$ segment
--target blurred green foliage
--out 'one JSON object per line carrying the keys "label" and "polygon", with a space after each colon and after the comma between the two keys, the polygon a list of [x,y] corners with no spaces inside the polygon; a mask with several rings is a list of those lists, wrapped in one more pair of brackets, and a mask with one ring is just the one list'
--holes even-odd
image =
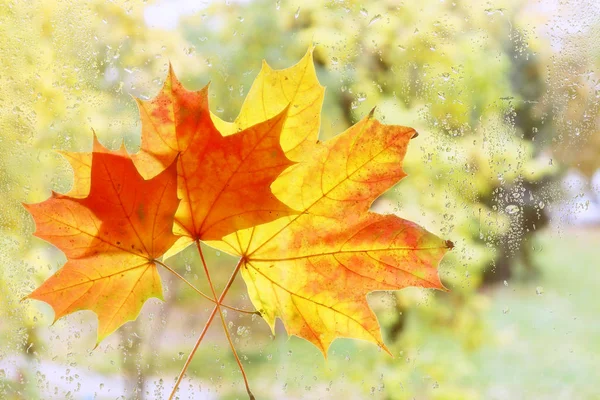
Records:
{"label": "blurred green foliage", "polygon": [[[78,395],[48,388],[35,363],[50,362],[109,375],[118,372],[128,377],[123,394],[127,398],[158,397],[143,386],[153,376],[164,376],[164,382],[154,381],[156,392],[166,391],[202,326],[208,305],[182,284],[165,275],[168,303],[147,305],[142,319],[90,354],[95,321],[88,313],[79,313],[48,329],[52,314],[45,305],[18,301],[64,262],[63,256],[48,244],[32,238],[33,222],[19,203],[43,201],[52,190],[66,192],[72,177],[67,163],[54,150],[86,151],[91,148],[92,127],[102,142],[114,148],[123,140],[132,153],[139,145],[139,121],[132,96],[151,98],[161,86],[170,61],[186,87],[196,90],[211,81],[211,109],[222,118],[233,120],[264,58],[276,69],[291,66],[314,42],[318,76],[327,88],[320,132],[323,140],[342,131],[376,107],[376,117],[387,123],[414,126],[421,135],[411,143],[404,165],[409,176],[374,204],[375,210],[399,214],[456,243],[440,269],[449,293],[436,293],[415,289],[370,295],[371,303],[379,315],[386,339],[397,358],[389,359],[370,345],[342,340],[335,343],[328,363],[321,361],[317,352],[298,339],[274,340],[261,321],[230,314],[231,326],[248,359],[248,371],[262,393],[290,393],[292,397],[312,398],[315,388],[323,389],[318,396],[362,398],[369,394],[388,399],[492,399],[467,377],[478,373],[477,355],[494,349],[503,336],[489,320],[495,309],[489,289],[497,269],[531,268],[527,249],[538,246],[534,233],[547,223],[547,210],[562,197],[558,181],[568,168],[576,168],[589,178],[599,169],[597,46],[583,33],[559,36],[546,30],[559,13],[544,12],[544,5],[513,0],[486,2],[424,0],[416,3],[387,0],[376,2],[306,0],[300,3],[264,0],[199,4],[192,9],[159,3],[93,0],[86,2],[4,2],[0,8],[0,30],[3,41],[0,60],[0,144],[0,263],[0,397],[33,399],[41,392],[79,399]],[[201,377],[220,397],[239,392],[239,376],[229,356],[219,331],[210,339],[220,344],[217,351],[207,343],[195,359],[190,374]],[[187,251],[168,261],[193,283],[206,289],[195,253]],[[226,279],[235,261],[214,251],[208,258],[218,281]],[[238,283],[229,299],[232,306],[249,307],[242,283]],[[313,371],[315,377],[296,374],[287,392],[283,366]],[[361,390],[356,396],[331,383],[341,380]],[[551,260],[538,255],[533,258],[542,274]],[[155,26],[171,17],[178,23],[170,27]],[[265,351],[279,351],[265,363]],[[568,3],[563,11],[579,14]],[[562,51],[555,50],[561,39]],[[600,26],[595,18],[590,26]]]}

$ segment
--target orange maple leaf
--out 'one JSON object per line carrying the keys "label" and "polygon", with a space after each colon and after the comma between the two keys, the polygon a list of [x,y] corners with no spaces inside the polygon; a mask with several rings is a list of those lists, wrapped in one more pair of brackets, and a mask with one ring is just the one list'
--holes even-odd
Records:
{"label": "orange maple leaf", "polygon": [[[154,261],[173,245],[177,238],[172,232],[173,218],[179,203],[176,194],[176,164],[174,163],[154,178],[145,181],[122,146],[118,152],[106,151],[94,137],[94,149],[91,155],[90,188],[85,188],[86,181],[76,182],[71,196],[52,193],[51,198],[41,203],[24,205],[34,218],[36,225],[35,235],[53,244],[65,253],[68,261],[58,272],[27,297],[51,304],[55,314],[55,320],[67,314],[84,309],[94,311],[98,317],[98,343],[126,322],[136,318],[146,300],[152,297],[162,299],[162,286]],[[70,158],[70,162],[77,164],[74,160],[79,160],[83,171],[87,170],[87,155],[82,158]],[[85,198],[79,198],[85,191],[89,192]]]}
{"label": "orange maple leaf", "polygon": [[237,230],[272,221],[280,217],[294,212],[271,193],[269,186],[283,170],[293,164],[285,155],[280,144],[280,135],[287,116],[287,108],[284,104],[280,112],[270,118],[256,123],[237,133],[224,137],[215,127],[211,119],[208,103],[208,86],[199,91],[191,92],[182,87],[171,67],[162,91],[151,101],[138,101],[142,123],[142,142],[140,152],[132,156],[140,173],[147,178],[164,169],[179,154],[178,171],[178,194],[182,200],[176,215],[175,232],[186,237],[183,241],[184,245],[192,241],[218,239]]}
{"label": "orange maple leaf", "polygon": [[366,296],[370,291],[399,289],[409,286],[416,286],[443,289],[437,271],[437,264],[451,245],[415,224],[392,215],[380,215],[368,211],[372,201],[403,177],[402,162],[410,139],[416,135],[414,129],[398,126],[382,125],[370,115],[345,132],[315,147],[311,157],[285,171],[271,187],[281,201],[301,212],[267,224],[239,231],[209,244],[241,257],[241,272],[254,305],[273,329],[276,317],[281,318],[288,332],[312,342],[326,355],[328,347],[336,337],[350,337],[374,342],[385,349],[377,320],[367,303]]}

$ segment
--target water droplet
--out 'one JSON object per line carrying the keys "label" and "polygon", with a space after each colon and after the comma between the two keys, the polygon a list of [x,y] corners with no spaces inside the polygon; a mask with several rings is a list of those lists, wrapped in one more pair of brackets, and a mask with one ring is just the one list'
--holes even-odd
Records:
{"label": "water droplet", "polygon": [[382,18],[381,14],[378,14],[372,18],[369,22],[368,26],[369,26],[375,23],[381,19]]}
{"label": "water droplet", "polygon": [[298,8],[295,14],[294,13],[294,18],[297,19],[298,19],[298,18],[300,14],[300,7],[298,7]]}
{"label": "water droplet", "polygon": [[512,204],[507,206],[506,205],[505,211],[507,214],[512,215],[517,214],[520,210],[520,208],[516,205]]}
{"label": "water droplet", "polygon": [[360,14],[364,16],[368,16],[368,12],[365,8],[361,8],[360,10]]}
{"label": "water droplet", "polygon": [[280,9],[281,1],[282,0],[277,0],[276,3],[276,10],[279,10]]}
{"label": "water droplet", "polygon": [[538,295],[542,295],[544,292],[543,287],[539,286],[537,286],[536,289],[536,294]]}

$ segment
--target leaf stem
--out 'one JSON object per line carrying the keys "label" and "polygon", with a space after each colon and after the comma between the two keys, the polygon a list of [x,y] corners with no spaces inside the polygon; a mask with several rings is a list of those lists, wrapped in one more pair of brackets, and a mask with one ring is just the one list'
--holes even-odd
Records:
{"label": "leaf stem", "polygon": [[[216,306],[218,310],[224,331],[229,344],[236,361],[242,374],[245,386],[250,399],[255,399],[250,389],[247,377],[240,359],[238,355],[230,335],[225,318],[220,307],[220,303],[221,299],[217,300],[217,295],[213,285],[207,265],[201,247],[199,240],[195,241],[206,275],[209,285],[214,297],[215,301],[217,301]],[[241,265],[241,262],[238,264]]]}
{"label": "leaf stem", "polygon": [[[155,259],[154,262],[160,265],[172,273],[189,286],[195,291],[203,297],[208,300],[216,304],[215,299],[207,295],[201,291],[197,288],[190,282],[176,271],[164,263],[160,261]],[[255,315],[261,315],[259,311],[253,311],[245,310],[223,304],[220,305],[223,307],[235,311],[248,314]]]}
{"label": "leaf stem", "polygon": [[[190,363],[203,339],[208,329],[218,310],[218,306],[215,306],[212,311],[201,333],[187,359],[178,377],[174,387],[169,397],[169,400],[173,400],[175,394],[188,368]],[[218,300],[218,304],[224,299],[227,293],[234,281],[236,276],[240,269],[242,264],[241,258],[229,279],[225,287]],[[254,400],[253,395],[250,399]]]}

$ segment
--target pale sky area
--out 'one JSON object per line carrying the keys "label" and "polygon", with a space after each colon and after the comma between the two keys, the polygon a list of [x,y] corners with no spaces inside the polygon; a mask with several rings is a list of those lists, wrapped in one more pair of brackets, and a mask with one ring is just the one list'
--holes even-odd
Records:
{"label": "pale sky area", "polygon": [[[158,0],[155,4],[149,5],[145,10],[144,15],[146,23],[148,26],[170,30],[176,29],[182,16],[194,14],[208,7],[212,2],[209,0]],[[252,0],[227,0],[228,3],[247,3]]]}

